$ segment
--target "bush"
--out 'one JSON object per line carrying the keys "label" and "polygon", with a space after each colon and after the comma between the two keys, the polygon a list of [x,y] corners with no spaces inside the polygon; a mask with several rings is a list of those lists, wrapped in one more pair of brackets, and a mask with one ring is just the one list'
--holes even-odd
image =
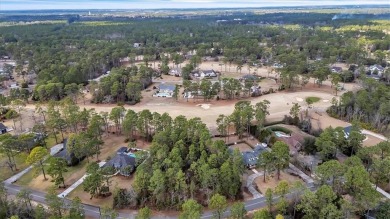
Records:
{"label": "bush", "polygon": [[315,145],[315,138],[311,137],[306,137],[305,136],[304,141],[302,145],[302,150],[307,154],[309,154],[314,155],[317,151],[317,149]]}
{"label": "bush", "polygon": [[273,132],[278,131],[283,132],[287,134],[291,134],[292,132],[292,131],[284,127],[278,126],[272,126],[267,128],[269,129],[269,130]]}
{"label": "bush", "polygon": [[22,82],[21,84],[21,88],[28,88],[28,83],[26,82]]}
{"label": "bush", "polygon": [[305,99],[308,104],[312,104],[317,102],[320,101],[321,98],[317,97],[308,97]]}

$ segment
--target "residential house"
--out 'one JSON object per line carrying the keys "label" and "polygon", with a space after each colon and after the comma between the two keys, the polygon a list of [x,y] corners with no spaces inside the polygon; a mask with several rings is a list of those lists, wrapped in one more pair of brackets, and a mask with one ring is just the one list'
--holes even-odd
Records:
{"label": "residential house", "polygon": [[280,140],[284,142],[289,146],[290,152],[292,154],[296,154],[301,148],[304,141],[304,137],[299,134],[293,133],[292,132],[290,136],[278,136],[278,140]]}
{"label": "residential house", "polygon": [[204,78],[207,77],[217,77],[217,73],[213,70],[205,70],[201,71],[200,77]]}
{"label": "residential house", "polygon": [[199,78],[208,78],[215,77],[219,76],[216,74],[218,73],[213,70],[196,70],[198,71],[193,71],[192,74],[194,77]]}
{"label": "residential house", "polygon": [[68,146],[68,139],[64,139],[63,145],[63,149],[58,153],[55,155],[54,156],[54,157],[58,157],[63,158],[66,160],[68,166],[74,166],[76,165],[86,157],[77,158],[74,153],[69,151]]}
{"label": "residential house", "polygon": [[169,70],[168,74],[173,76],[180,77],[182,76],[182,73],[180,68],[172,68],[174,69],[170,69],[170,72]]}
{"label": "residential house", "polygon": [[283,68],[283,65],[278,63],[274,63],[273,66],[275,68]]}
{"label": "residential house", "polygon": [[369,70],[371,74],[375,74],[376,72],[376,76],[377,74],[380,78],[382,76],[384,72],[384,68],[380,65],[376,64],[371,66],[370,65]]}
{"label": "residential house", "polygon": [[342,72],[342,68],[340,67],[334,66],[333,65],[330,69],[332,73],[341,73]]}
{"label": "residential house", "polygon": [[0,134],[4,134],[7,133],[7,127],[2,123],[0,123]]}
{"label": "residential house", "polygon": [[105,164],[104,163],[103,167],[112,167],[116,170],[115,171],[124,176],[130,176],[132,172],[134,172],[136,165],[136,160],[134,155],[130,153],[125,153],[127,152],[127,148],[126,147],[122,147],[116,152],[118,153]]}
{"label": "residential house", "polygon": [[156,92],[153,96],[156,97],[173,97],[174,92],[176,87],[176,85],[172,84],[167,84],[163,83],[159,85]]}
{"label": "residential house", "polygon": [[133,46],[135,48],[139,48],[143,46],[143,43],[134,43]]}
{"label": "residential house", "polygon": [[245,166],[248,168],[255,168],[257,164],[259,159],[259,155],[265,151],[265,147],[258,145],[257,145],[253,151],[248,151],[242,152],[243,161]]}
{"label": "residential house", "polygon": [[257,81],[259,80],[258,76],[251,74],[247,74],[243,76],[238,80],[244,81],[247,80]]}

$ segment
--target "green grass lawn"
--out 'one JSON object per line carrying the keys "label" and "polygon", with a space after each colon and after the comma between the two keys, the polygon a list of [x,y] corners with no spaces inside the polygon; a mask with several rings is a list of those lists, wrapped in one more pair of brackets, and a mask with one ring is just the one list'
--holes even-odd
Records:
{"label": "green grass lawn", "polygon": [[24,153],[20,153],[15,157],[16,165],[18,171],[12,172],[8,166],[4,163],[9,159],[3,154],[0,154],[0,163],[2,164],[1,168],[0,181],[3,181],[14,175],[19,172],[23,170],[29,166],[25,161],[27,156],[28,155]]}
{"label": "green grass lawn", "polygon": [[311,104],[318,102],[322,99],[318,97],[308,97],[304,100],[306,100],[306,103]]}
{"label": "green grass lawn", "polygon": [[[48,148],[50,148],[58,144],[56,143],[54,135],[49,135],[46,140],[46,144]],[[57,134],[57,139],[59,143],[62,141],[62,137],[61,134]],[[66,138],[66,136],[64,133],[64,138]]]}

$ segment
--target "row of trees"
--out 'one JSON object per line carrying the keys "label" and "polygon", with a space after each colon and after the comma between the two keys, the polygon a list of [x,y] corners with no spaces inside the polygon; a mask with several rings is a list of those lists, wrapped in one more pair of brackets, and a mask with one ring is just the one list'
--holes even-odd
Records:
{"label": "row of trees", "polygon": [[234,125],[235,131],[239,138],[242,138],[245,132],[250,133],[250,128],[252,124],[252,120],[255,120],[257,129],[260,130],[264,127],[265,120],[267,115],[270,115],[268,110],[270,102],[268,100],[264,100],[253,105],[252,106],[250,101],[240,101],[235,104],[234,110],[232,114],[228,116],[222,114],[218,117],[216,121],[217,125],[217,129],[222,136],[230,136],[229,130],[231,125]]}
{"label": "row of trees", "polygon": [[356,92],[347,92],[342,95],[339,101],[333,101],[332,107],[328,111],[331,115],[344,120],[351,121],[355,120],[362,123],[365,128],[374,129],[380,131],[384,131],[388,130],[390,122],[390,92],[388,87],[381,83],[372,79],[367,79],[363,80],[363,89]]}

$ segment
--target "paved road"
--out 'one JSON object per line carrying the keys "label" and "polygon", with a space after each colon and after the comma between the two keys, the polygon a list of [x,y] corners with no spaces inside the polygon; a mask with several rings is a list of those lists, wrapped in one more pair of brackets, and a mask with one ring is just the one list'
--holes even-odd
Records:
{"label": "paved road", "polygon": [[[245,202],[245,206],[247,211],[252,211],[266,206],[266,202],[264,197],[259,198],[251,200]],[[100,214],[99,211],[100,207],[84,204],[82,204],[86,215],[95,218],[99,218]],[[36,202],[45,205],[46,203],[45,197],[46,193],[34,190],[30,190],[31,194],[31,199]],[[4,183],[5,187],[7,190],[8,194],[12,195],[16,195],[19,191],[23,189],[23,187],[12,184]],[[119,213],[118,219],[126,219],[135,218],[135,214],[123,213]],[[213,215],[212,216],[212,212],[204,212],[201,218],[204,219],[211,219]],[[162,219],[174,219],[178,217],[160,216],[156,216],[152,219],[164,218]],[[71,200],[64,198],[65,204],[68,205],[71,203]],[[308,188],[313,191],[316,189],[313,185],[308,185]],[[230,216],[230,208],[225,212],[225,216]],[[292,199],[293,195],[291,193],[286,196],[288,199]],[[274,203],[280,198],[278,197],[274,197]]]}

